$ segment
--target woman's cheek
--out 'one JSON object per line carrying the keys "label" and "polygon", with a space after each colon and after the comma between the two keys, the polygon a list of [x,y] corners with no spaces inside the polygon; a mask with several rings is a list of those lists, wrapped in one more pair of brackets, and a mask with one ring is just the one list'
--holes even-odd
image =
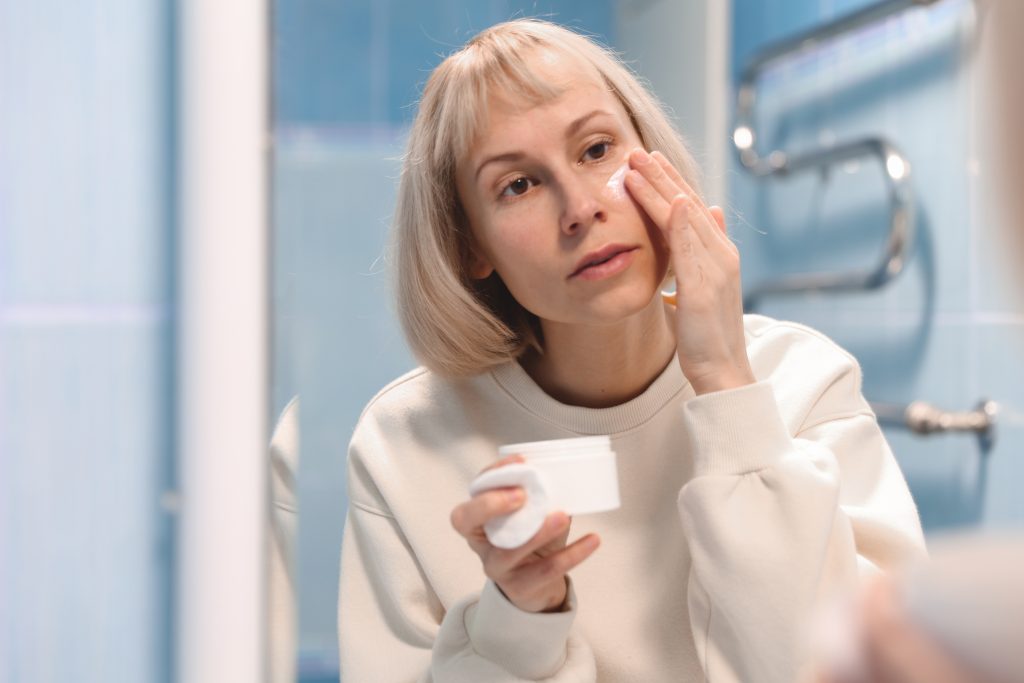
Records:
{"label": "woman's cheek", "polygon": [[628,163],[623,163],[610,176],[602,189],[603,193],[608,200],[617,203],[627,203],[627,191],[625,187],[625,176],[629,168]]}
{"label": "woman's cheek", "polygon": [[502,277],[510,288],[519,284],[526,285],[531,282],[535,282],[544,275],[543,254],[551,250],[551,245],[545,246],[542,235],[530,227],[538,224],[525,215],[518,220],[498,226],[499,239],[492,243],[495,250],[496,265]]}

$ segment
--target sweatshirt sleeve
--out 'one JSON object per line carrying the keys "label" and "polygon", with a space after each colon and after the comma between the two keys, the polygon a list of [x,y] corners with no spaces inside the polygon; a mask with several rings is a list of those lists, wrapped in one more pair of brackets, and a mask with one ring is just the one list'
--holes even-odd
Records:
{"label": "sweatshirt sleeve", "polygon": [[791,435],[783,419],[770,381],[696,397],[682,406],[695,460],[694,477],[679,491],[678,509],[693,561],[688,583],[689,613],[697,651],[709,683],[757,680],[788,683],[800,679],[809,654],[803,650],[808,618],[819,601],[854,588],[864,573],[886,569],[924,554],[924,542],[916,509],[902,474],[867,402],[860,395],[860,370],[852,357],[836,375],[821,381],[820,395],[795,435]]}
{"label": "sweatshirt sleeve", "polygon": [[[350,492],[350,504],[343,537],[339,594],[339,646],[343,681],[464,683],[528,681],[544,680],[553,683],[584,683],[596,680],[594,659],[588,644],[570,629],[577,613],[576,594],[570,580],[566,612],[533,614],[520,610],[507,600],[492,581],[487,579],[479,592],[471,592],[445,610],[432,588],[397,520],[381,506],[369,507],[359,492]],[[350,467],[350,491],[354,476],[357,489],[361,474]],[[355,442],[349,458],[359,458]]]}

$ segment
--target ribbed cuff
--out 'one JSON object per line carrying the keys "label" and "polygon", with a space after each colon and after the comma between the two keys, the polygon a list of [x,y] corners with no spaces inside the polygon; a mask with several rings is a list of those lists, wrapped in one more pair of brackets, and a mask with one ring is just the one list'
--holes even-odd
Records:
{"label": "ribbed cuff", "polygon": [[792,446],[792,440],[781,417],[770,381],[762,381],[742,387],[705,394],[691,399],[682,406],[683,416],[690,437],[695,465],[694,476],[713,475],[736,475],[759,470],[776,463]]}
{"label": "ribbed cuff", "polygon": [[510,602],[492,581],[488,579],[473,613],[467,615],[466,626],[473,649],[479,654],[519,677],[529,679],[538,679],[551,676],[562,667],[566,659],[568,634],[577,612],[576,598],[571,580],[568,580],[566,605],[567,611],[555,613],[532,613],[521,610]]}

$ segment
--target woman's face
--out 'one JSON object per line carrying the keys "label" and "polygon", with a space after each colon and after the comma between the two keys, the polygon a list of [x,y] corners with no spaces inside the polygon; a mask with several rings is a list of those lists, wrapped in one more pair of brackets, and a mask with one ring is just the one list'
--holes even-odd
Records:
{"label": "woman's face", "polygon": [[[490,99],[488,124],[457,168],[457,189],[476,241],[477,255],[470,274],[481,279],[496,270],[517,302],[543,320],[561,323],[597,325],[614,323],[648,306],[660,288],[668,267],[668,253],[660,232],[625,190],[616,172],[626,164],[629,151],[642,144],[615,94],[609,92],[592,66],[539,51],[532,65],[550,81],[565,87],[559,98],[535,106],[520,104],[499,95]],[[618,254],[602,265],[581,269],[581,264]]]}

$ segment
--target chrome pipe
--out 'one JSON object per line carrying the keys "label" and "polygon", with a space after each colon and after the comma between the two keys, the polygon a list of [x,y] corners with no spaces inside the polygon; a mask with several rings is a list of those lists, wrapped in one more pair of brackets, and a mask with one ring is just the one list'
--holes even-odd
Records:
{"label": "chrome pipe", "polygon": [[995,401],[985,399],[979,402],[974,410],[958,412],[942,410],[929,403],[922,401],[915,401],[907,405],[901,405],[882,403],[870,403],[880,425],[906,429],[918,435],[927,435],[950,432],[972,432],[992,443],[999,407]]}

